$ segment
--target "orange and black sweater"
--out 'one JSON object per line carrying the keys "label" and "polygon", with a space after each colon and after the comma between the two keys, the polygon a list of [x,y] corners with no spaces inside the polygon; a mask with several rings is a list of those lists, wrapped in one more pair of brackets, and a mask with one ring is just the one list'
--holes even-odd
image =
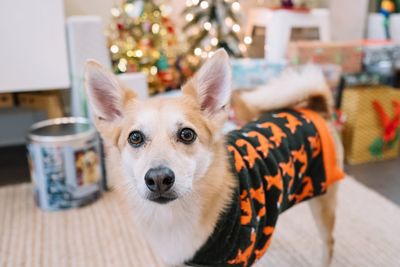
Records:
{"label": "orange and black sweater", "polygon": [[251,265],[264,254],[270,245],[279,214],[296,204],[305,200],[325,193],[329,185],[344,177],[342,170],[337,166],[334,144],[326,123],[320,116],[310,110],[298,110],[286,109],[264,114],[256,121],[249,123],[239,130],[232,131],[227,136],[227,144],[228,152],[231,156],[232,170],[239,182],[234,194],[231,206],[221,216],[214,232],[193,258],[187,264],[193,266],[238,266],[243,267]]}

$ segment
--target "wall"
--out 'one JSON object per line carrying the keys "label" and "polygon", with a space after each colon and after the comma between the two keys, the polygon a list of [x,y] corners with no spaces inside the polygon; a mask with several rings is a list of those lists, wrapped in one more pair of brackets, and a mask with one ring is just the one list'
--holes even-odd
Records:
{"label": "wall", "polygon": [[119,0],[64,0],[65,4],[66,16],[81,15],[96,15],[102,17],[105,22],[105,26],[108,23],[111,15],[110,10],[112,6],[120,2]]}
{"label": "wall", "polygon": [[367,15],[369,3],[369,0],[331,0],[328,4],[331,11],[331,15],[332,35],[333,40],[359,40],[364,38],[365,30],[365,24],[367,19]]}

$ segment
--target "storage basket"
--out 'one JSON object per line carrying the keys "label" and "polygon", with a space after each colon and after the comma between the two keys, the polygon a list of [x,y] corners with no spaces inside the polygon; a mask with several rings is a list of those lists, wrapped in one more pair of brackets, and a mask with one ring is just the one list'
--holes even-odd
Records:
{"label": "storage basket", "polygon": [[380,156],[375,156],[371,151],[371,146],[378,138],[382,137],[384,130],[381,120],[373,105],[373,101],[378,101],[382,106],[389,117],[392,118],[394,114],[394,109],[392,103],[394,99],[400,101],[400,90],[396,90],[391,87],[381,86],[369,86],[364,87],[358,87],[345,89],[343,95],[342,106],[342,110],[346,117],[346,122],[343,133],[343,140],[346,157],[346,161],[350,164],[356,164],[393,158],[397,157],[399,153],[399,142],[397,142],[391,147],[385,146]]}

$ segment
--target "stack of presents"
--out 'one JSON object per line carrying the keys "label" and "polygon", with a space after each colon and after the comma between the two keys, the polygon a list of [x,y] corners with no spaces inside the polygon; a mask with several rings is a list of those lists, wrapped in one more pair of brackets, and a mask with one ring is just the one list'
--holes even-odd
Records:
{"label": "stack of presents", "polygon": [[312,62],[321,66],[334,95],[337,111],[335,115],[336,123],[341,133],[345,149],[347,164],[357,164],[399,157],[400,148],[400,45],[385,41],[379,42],[362,41],[358,42],[331,42],[309,41],[298,41],[290,44],[288,49],[286,65],[270,65],[266,60],[256,59],[244,59],[234,60],[233,65],[234,88],[249,88],[266,83],[288,66],[298,66]]}

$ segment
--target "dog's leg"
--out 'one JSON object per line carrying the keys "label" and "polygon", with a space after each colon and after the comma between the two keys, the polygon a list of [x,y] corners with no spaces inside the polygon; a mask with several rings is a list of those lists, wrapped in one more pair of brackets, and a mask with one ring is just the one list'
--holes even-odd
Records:
{"label": "dog's leg", "polygon": [[332,260],[334,248],[334,240],[333,233],[335,222],[336,203],[337,199],[337,193],[338,185],[336,184],[331,186],[326,194],[320,197],[310,200],[310,207],[318,229],[320,233],[322,239],[324,243],[323,250],[323,266],[325,267],[330,266]]}
{"label": "dog's leg", "polygon": [[[320,197],[310,200],[310,207],[317,226],[321,236],[324,243],[323,252],[323,266],[330,266],[332,260],[334,249],[334,241],[333,232],[335,223],[336,213],[337,199],[338,187],[340,186],[336,183],[329,188],[326,194]],[[344,166],[344,149],[338,134],[334,127],[332,123],[328,124],[331,133],[334,140],[336,151],[337,160],[337,164],[342,170]]]}

